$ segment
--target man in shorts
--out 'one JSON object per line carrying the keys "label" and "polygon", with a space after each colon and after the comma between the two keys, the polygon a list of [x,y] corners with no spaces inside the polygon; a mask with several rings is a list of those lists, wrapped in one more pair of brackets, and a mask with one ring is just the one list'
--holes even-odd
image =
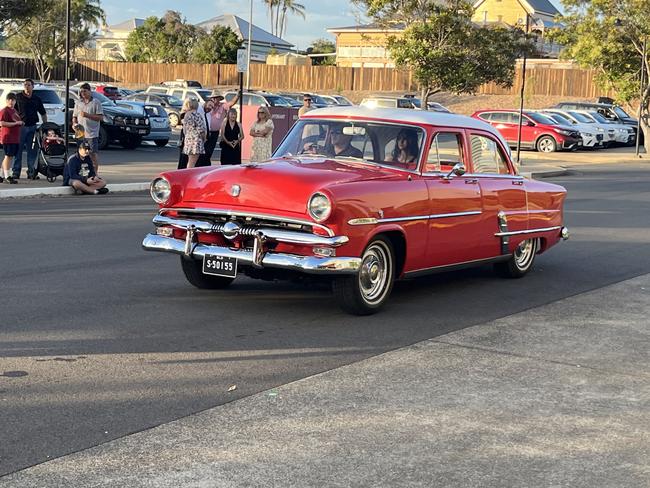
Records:
{"label": "man in shorts", "polygon": [[73,116],[73,127],[78,124],[82,126],[84,130],[84,136],[83,141],[87,143],[91,149],[90,156],[92,160],[95,172],[98,172],[99,166],[98,160],[99,136],[101,121],[103,118],[103,111],[102,106],[99,100],[93,98],[90,86],[87,82],[80,86],[79,93],[80,99],[76,101]]}
{"label": "man in shorts", "polygon": [[17,179],[13,177],[11,164],[12,160],[18,153],[20,146],[20,140],[21,128],[24,124],[15,108],[17,97],[13,92],[6,95],[6,107],[0,111],[0,143],[2,143],[4,152],[4,158],[2,162],[2,169],[0,175],[0,182],[5,182],[11,184],[17,184]]}
{"label": "man in shorts", "polygon": [[106,182],[96,174],[91,157],[91,148],[88,142],[83,142],[79,143],[77,153],[70,157],[64,169],[63,182],[63,186],[71,186],[77,193],[88,194],[107,194]]}

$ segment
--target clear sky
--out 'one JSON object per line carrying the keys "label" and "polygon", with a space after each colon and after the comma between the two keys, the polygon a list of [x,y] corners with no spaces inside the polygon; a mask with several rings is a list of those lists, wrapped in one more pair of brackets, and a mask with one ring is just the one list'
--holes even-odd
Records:
{"label": "clear sky", "polygon": [[[108,25],[116,24],[134,17],[143,18],[151,16],[161,17],[166,10],[177,10],[191,23],[197,23],[224,14],[234,14],[248,21],[250,4],[248,0],[193,0],[181,2],[177,0],[101,0],[101,4],[106,13]],[[306,20],[296,16],[289,16],[288,21],[287,34],[282,37],[304,51],[317,38],[328,38],[333,40],[333,36],[326,32],[326,28],[356,25],[355,11],[348,0],[300,0],[296,2],[305,6]],[[253,24],[270,32],[270,19],[262,0],[253,0]]]}

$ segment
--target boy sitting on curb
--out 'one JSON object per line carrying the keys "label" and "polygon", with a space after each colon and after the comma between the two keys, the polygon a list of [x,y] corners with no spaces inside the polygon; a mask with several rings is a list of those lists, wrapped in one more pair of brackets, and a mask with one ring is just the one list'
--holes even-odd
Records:
{"label": "boy sitting on curb", "polygon": [[90,156],[91,148],[87,142],[81,142],[78,146],[77,153],[69,158],[64,170],[64,178],[63,185],[74,187],[75,193],[80,192],[83,194],[106,194],[109,190],[105,187],[106,182],[96,174],[92,160]]}

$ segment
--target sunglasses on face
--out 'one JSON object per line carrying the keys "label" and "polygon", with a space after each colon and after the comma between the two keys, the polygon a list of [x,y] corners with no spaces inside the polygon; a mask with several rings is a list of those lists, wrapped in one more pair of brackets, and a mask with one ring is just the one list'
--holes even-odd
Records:
{"label": "sunglasses on face", "polygon": [[310,103],[313,101],[310,99],[305,99],[304,101],[308,103]]}

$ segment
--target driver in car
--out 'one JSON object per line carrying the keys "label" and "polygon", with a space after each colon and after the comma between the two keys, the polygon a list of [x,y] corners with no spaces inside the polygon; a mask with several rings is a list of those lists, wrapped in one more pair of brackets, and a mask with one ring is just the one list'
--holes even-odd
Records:
{"label": "driver in car", "polygon": [[351,145],[352,135],[344,134],[342,126],[334,126],[330,131],[330,137],[331,143],[326,145],[322,150],[314,143],[307,143],[304,148],[304,152],[309,153],[322,153],[328,156],[335,157],[350,157],[362,159],[364,154],[358,149]]}

